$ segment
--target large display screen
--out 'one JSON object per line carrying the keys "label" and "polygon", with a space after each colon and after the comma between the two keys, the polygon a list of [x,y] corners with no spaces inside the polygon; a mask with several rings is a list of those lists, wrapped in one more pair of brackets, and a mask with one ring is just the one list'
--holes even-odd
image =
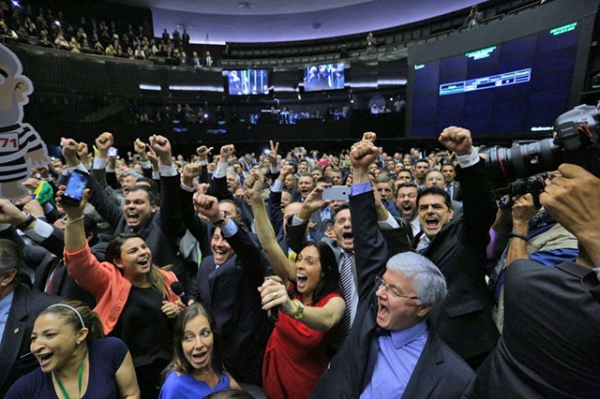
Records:
{"label": "large display screen", "polygon": [[455,56],[412,66],[412,93],[411,136],[436,136],[446,127],[452,125],[469,128],[474,134],[517,134],[550,131],[553,119],[568,109],[580,31],[579,23],[576,22],[507,42],[492,44],[488,47],[477,49]]}
{"label": "large display screen", "polygon": [[229,95],[265,95],[269,94],[269,74],[268,70],[260,69],[248,69],[246,70],[230,70],[223,73],[227,79],[227,91]]}
{"label": "large display screen", "polygon": [[304,91],[308,92],[313,91],[330,90],[343,89],[345,82],[345,64],[342,62],[334,64],[315,65],[307,67],[303,70],[304,74],[303,78],[304,86]]}

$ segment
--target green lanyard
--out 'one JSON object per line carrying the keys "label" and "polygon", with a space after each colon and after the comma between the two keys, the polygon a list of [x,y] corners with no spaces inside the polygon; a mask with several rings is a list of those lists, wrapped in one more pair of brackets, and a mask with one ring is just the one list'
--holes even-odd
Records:
{"label": "green lanyard", "polygon": [[[78,387],[79,393],[78,397],[81,398],[81,387],[82,385],[83,367],[86,356],[88,352],[86,348],[86,350],[83,357],[79,367],[78,376]],[[61,380],[57,373],[53,372],[52,371],[52,375],[56,378],[58,384],[65,399],[71,399]]]}

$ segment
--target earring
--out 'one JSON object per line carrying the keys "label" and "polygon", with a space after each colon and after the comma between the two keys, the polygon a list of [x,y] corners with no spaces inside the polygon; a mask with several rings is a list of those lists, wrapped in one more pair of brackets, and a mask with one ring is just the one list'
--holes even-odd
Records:
{"label": "earring", "polygon": [[80,339],[79,341],[78,339],[76,342],[76,345],[80,345],[81,343]]}

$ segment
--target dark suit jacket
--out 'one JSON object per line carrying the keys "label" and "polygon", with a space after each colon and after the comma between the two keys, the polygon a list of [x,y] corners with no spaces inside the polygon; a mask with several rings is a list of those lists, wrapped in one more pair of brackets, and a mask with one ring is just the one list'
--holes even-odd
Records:
{"label": "dark suit jacket", "polygon": [[45,294],[39,291],[30,289],[27,285],[21,284],[14,289],[14,297],[0,346],[0,397],[4,397],[9,387],[21,376],[39,367],[37,360],[33,355],[21,357],[30,352],[30,339],[34,322],[39,313],[51,305],[60,302],[62,298]]}
{"label": "dark suit jacket", "polygon": [[217,269],[213,256],[208,256],[203,259],[199,269],[196,281],[191,291],[192,298],[203,303],[210,308],[214,316],[223,345],[225,367],[237,381],[261,386],[262,362],[266,345],[272,328],[266,316],[266,312],[261,310],[261,298],[257,289],[263,282],[268,264],[256,239],[238,223],[238,232],[233,236],[225,239],[236,253]]}
{"label": "dark suit jacket", "polygon": [[[153,262],[159,266],[178,265],[179,261],[177,254],[177,239],[181,224],[179,185],[180,179],[179,175],[168,177],[161,177],[161,188],[160,209],[153,214],[150,221],[136,231],[145,241],[152,252]],[[107,221],[114,230],[114,234],[133,231],[128,225],[124,217],[123,209],[116,205],[108,196],[105,191],[92,176],[88,184],[90,191],[89,201],[96,209],[103,219]],[[97,245],[100,252],[101,245]]]}
{"label": "dark suit jacket", "polygon": [[[449,295],[441,306],[433,310],[430,319],[440,337],[455,351],[465,359],[491,351],[495,347],[499,337],[499,333],[491,316],[491,310],[493,299],[486,285],[486,247],[489,241],[489,230],[495,218],[496,210],[495,202],[490,193],[491,183],[483,169],[482,161],[466,169],[458,169],[457,176],[461,181],[464,197],[462,211],[455,212],[452,220],[444,226],[422,254],[437,265],[446,278]],[[415,246],[420,237],[420,233],[415,239]]]}
{"label": "dark suit jacket", "polygon": [[463,200],[463,196],[461,186],[459,182],[455,180],[447,186],[451,187],[450,186],[452,187],[452,198],[450,199],[457,201],[461,201]]}
{"label": "dark suit jacket", "polygon": [[[375,335],[377,308],[375,293],[377,289],[374,284],[375,277],[383,274],[389,255],[386,243],[376,223],[376,213],[373,192],[357,195],[349,198],[352,215],[354,238],[360,297],[356,320],[361,321],[354,323],[346,340],[320,379],[310,398],[358,398],[370,380],[374,369],[368,365],[372,345],[379,345]],[[460,397],[475,375],[467,364],[443,343],[431,329],[429,337],[402,398],[452,399]]]}

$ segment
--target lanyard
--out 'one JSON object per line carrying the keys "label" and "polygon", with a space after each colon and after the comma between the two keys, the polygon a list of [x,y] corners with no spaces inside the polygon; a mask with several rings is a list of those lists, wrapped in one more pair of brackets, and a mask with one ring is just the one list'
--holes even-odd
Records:
{"label": "lanyard", "polygon": [[[86,351],[79,366],[78,375],[78,393],[79,393],[78,397],[81,398],[81,387],[82,383],[83,367],[86,356],[88,351],[87,352],[87,348]],[[71,399],[61,380],[57,373],[53,372],[52,373],[54,377],[55,377],[63,395],[66,399]]]}

